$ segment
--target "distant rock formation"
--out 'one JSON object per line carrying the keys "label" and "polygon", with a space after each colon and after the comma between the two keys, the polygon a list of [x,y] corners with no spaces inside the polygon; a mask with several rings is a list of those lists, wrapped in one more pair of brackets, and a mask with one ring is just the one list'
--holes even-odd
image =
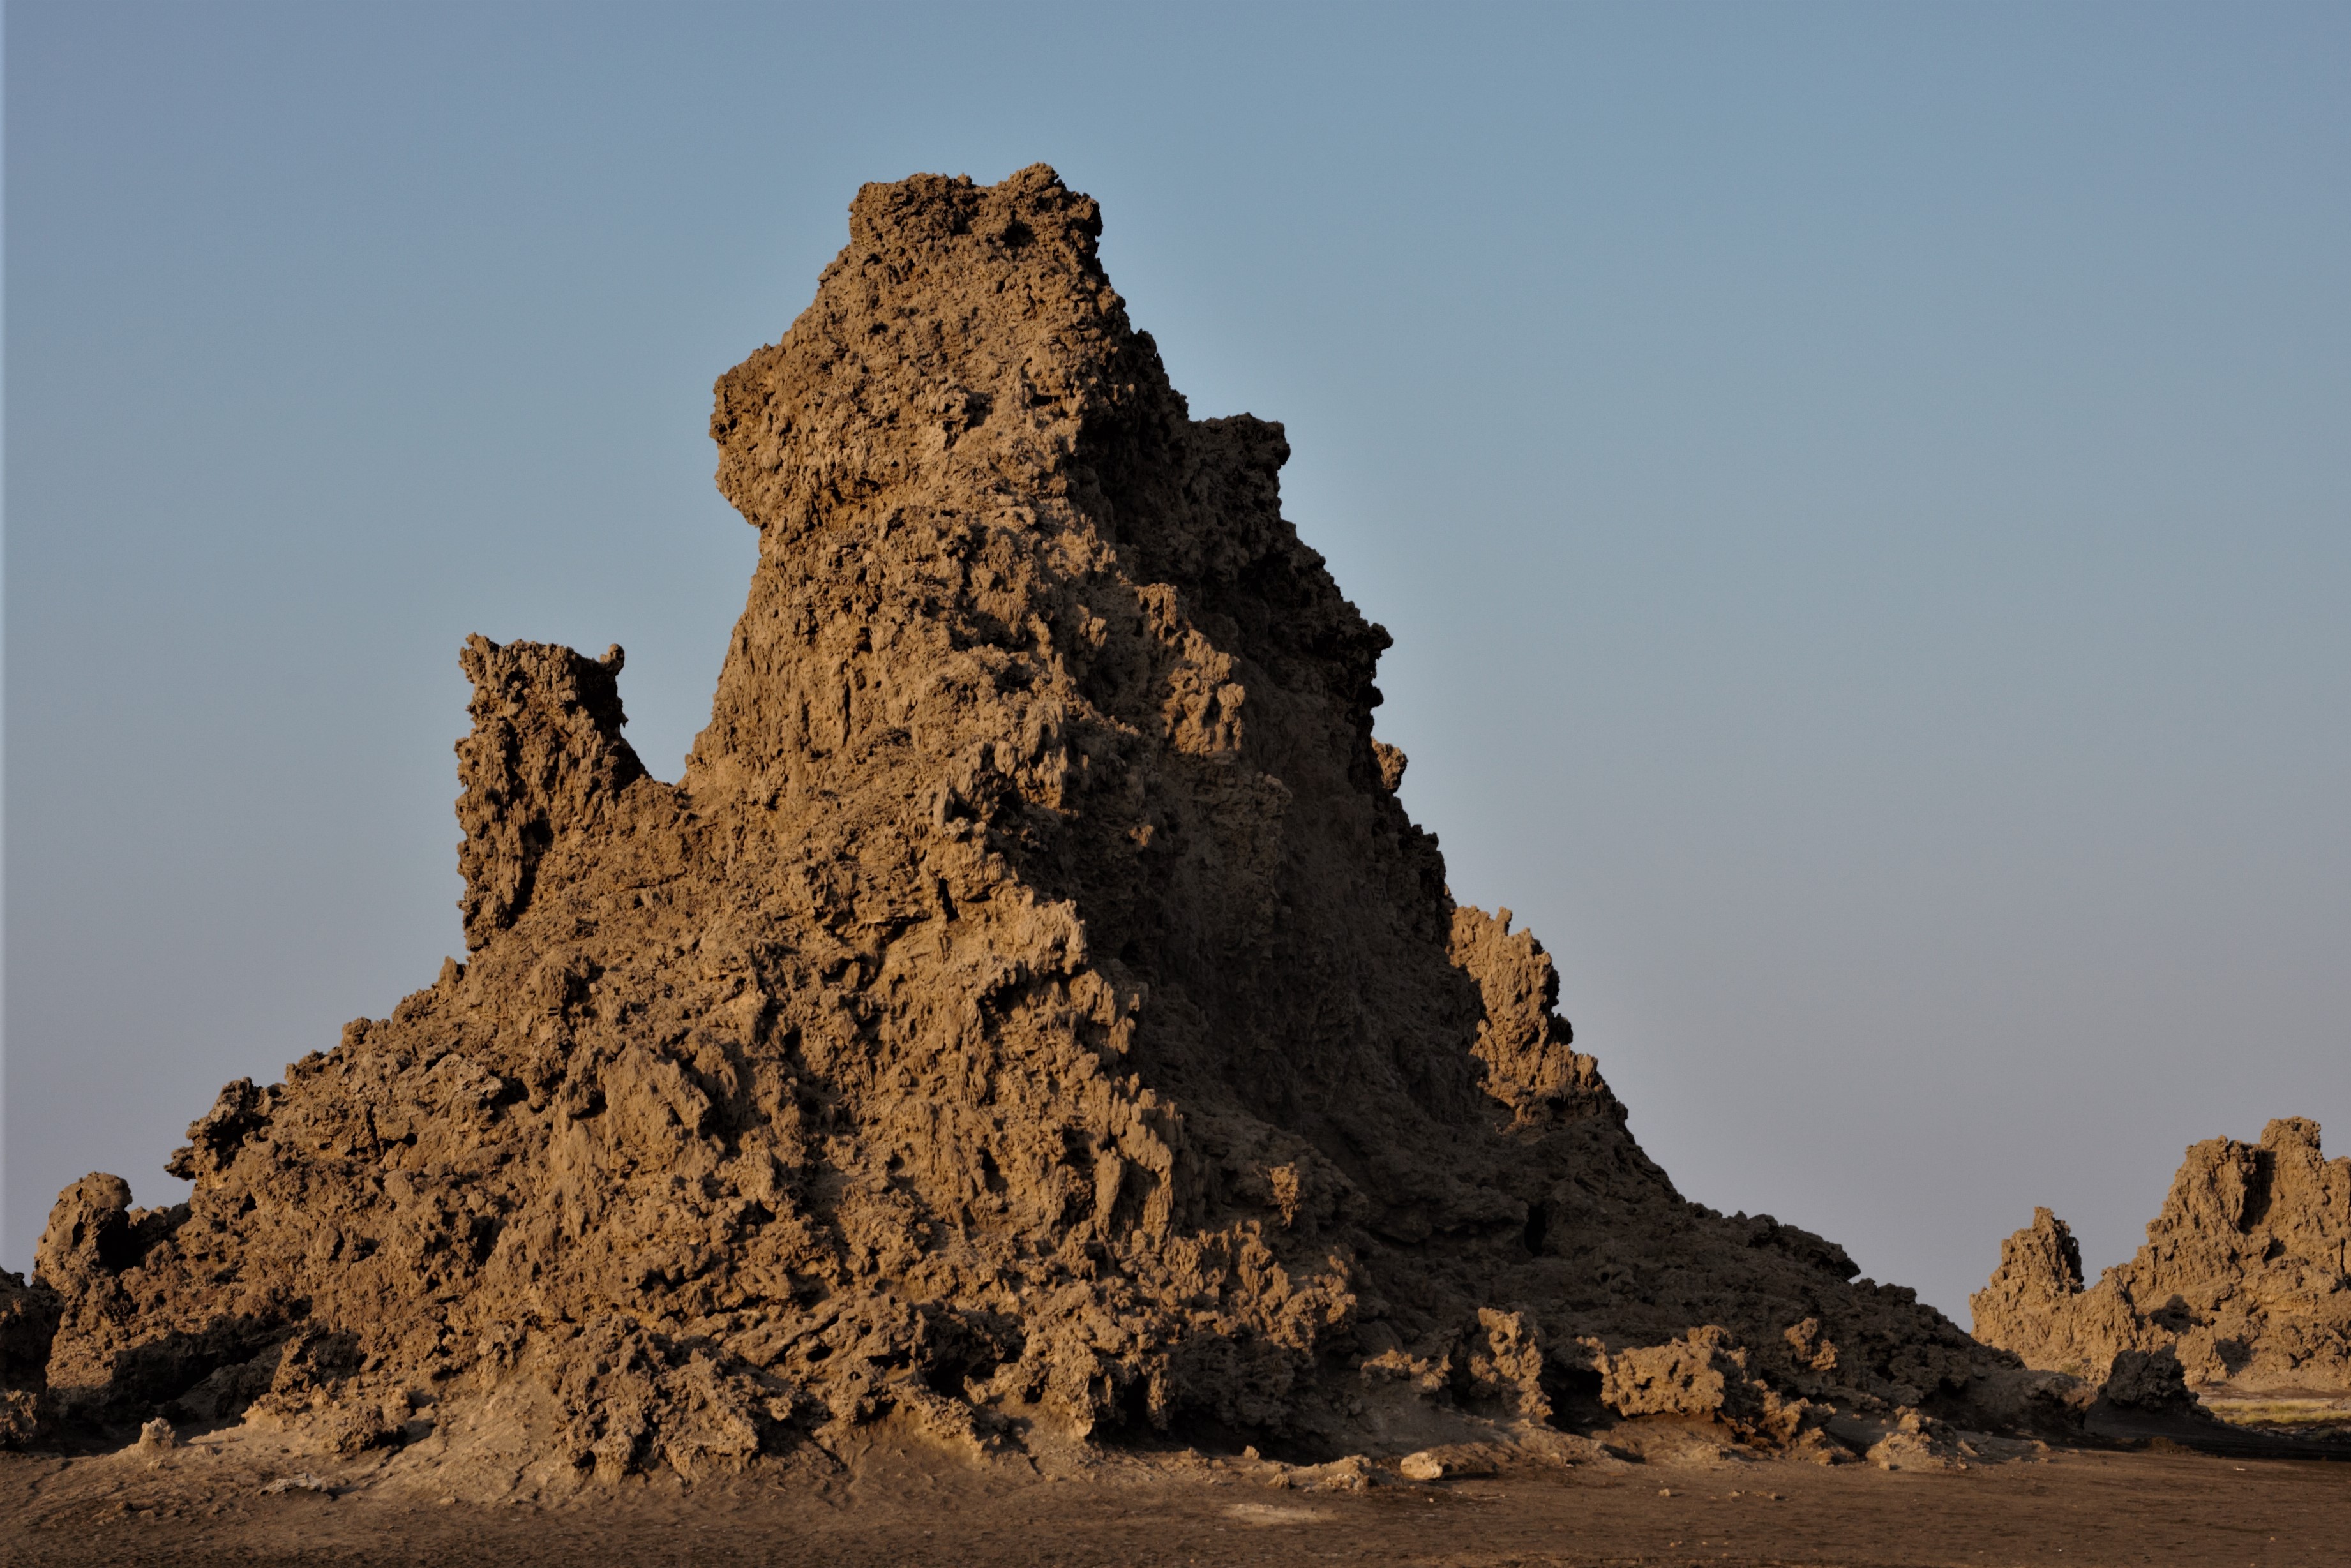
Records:
{"label": "distant rock formation", "polygon": [[2168,1353],[2191,1385],[2242,1390],[2351,1391],[2351,1159],[2323,1157],[2318,1124],[2304,1118],[2271,1121],[2256,1145],[2219,1138],[2190,1145],[2160,1212],[2133,1261],[2108,1269],[2095,1286],[2085,1290],[2079,1253],[2069,1228],[2047,1208],[2003,1243],[2001,1265],[1971,1301],[1976,1338],[2016,1354],[2029,1364],[2104,1383],[2126,1357],[2133,1386],[2144,1379],[2148,1354]]}
{"label": "distant rock formation", "polygon": [[1385,645],[1280,512],[1282,429],[1249,416],[1194,420],[1100,267],[1097,208],[1040,165],[991,188],[931,175],[863,189],[813,305],[716,385],[718,486],[759,532],[758,560],[705,728],[677,784],[652,778],[623,737],[620,653],[470,641],[473,733],[459,746],[466,961],[267,1086],[231,1083],[170,1165],[194,1186],[185,1206],[140,1211],[119,1178],[92,1176],[61,1197],[39,1257],[62,1305],[47,1396],[81,1422],[265,1420],[344,1449],[428,1441],[495,1449],[510,1479],[741,1466],[887,1418],[977,1450],[1144,1434],[1330,1451],[1429,1445],[1466,1424],[1542,1424],[1565,1402],[1721,1421],[1754,1442],[1815,1442],[1826,1411],[2015,1410],[2037,1385],[1902,1289],[1860,1281],[1843,1249],[1800,1228],[1686,1203],[1626,1131],[1625,1113],[1556,1010],[1558,974],[1532,935],[1450,899],[1437,847],[1396,799],[1404,757],[1372,737],[1375,660]]}

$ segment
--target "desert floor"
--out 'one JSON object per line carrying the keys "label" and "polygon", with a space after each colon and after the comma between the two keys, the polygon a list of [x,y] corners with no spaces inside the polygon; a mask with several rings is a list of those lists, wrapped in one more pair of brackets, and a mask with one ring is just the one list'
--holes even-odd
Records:
{"label": "desert floor", "polygon": [[[1001,1463],[983,1469],[914,1451],[868,1454],[846,1475],[681,1486],[634,1480],[551,1503],[443,1501],[361,1469],[335,1472],[262,1441],[74,1457],[0,1458],[0,1563],[630,1563],[888,1564],[1180,1564],[1335,1563],[1476,1565],[1574,1563],[2340,1565],[2351,1562],[2351,1464],[2213,1457],[2185,1451],[2053,1451],[2041,1458],[1934,1474],[1716,1458],[1592,1467],[1421,1485],[1392,1479],[1352,1491],[1268,1485],[1265,1467],[1169,1456],[1105,1465],[1091,1475],[1039,1476]],[[273,1492],[263,1489],[291,1476],[308,1480]]]}

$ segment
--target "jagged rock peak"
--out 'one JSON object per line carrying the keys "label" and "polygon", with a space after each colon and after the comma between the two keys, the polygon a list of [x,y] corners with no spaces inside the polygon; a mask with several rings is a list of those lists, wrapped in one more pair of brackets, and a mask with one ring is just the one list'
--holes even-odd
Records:
{"label": "jagged rock peak", "polygon": [[1258,1434],[1335,1451],[1605,1414],[1711,1412],[1754,1442],[1816,1441],[1827,1407],[1878,1414],[2016,1392],[2002,1359],[1806,1230],[1687,1204],[1627,1133],[1624,1112],[1557,1011],[1558,970],[1533,936],[1450,899],[1438,851],[1396,800],[1404,757],[1372,736],[1382,631],[1358,613],[1280,510],[1280,427],[1248,415],[1195,421],[1100,269],[1098,209],[1040,165],[992,187],[927,175],[858,193],[848,244],[789,330],[717,382],[718,486],[759,532],[759,556],[705,728],[677,784],[651,778],[622,737],[621,653],[469,641],[473,731],[458,747],[466,961],[267,1085],[231,1083],[172,1163],[194,1186],[187,1205],[135,1211],[120,1181],[94,1176],[62,1197],[41,1255],[58,1311],[44,1397],[69,1422],[242,1418],[298,1427],[344,1449],[415,1441],[420,1427],[527,1462],[533,1487],[664,1464],[687,1474],[821,1451],[885,1415],[980,1450],[1155,1434]]}
{"label": "jagged rock peak", "polygon": [[2001,1266],[1971,1301],[1977,1338],[2017,1354],[2029,1364],[2101,1381],[2124,1353],[2172,1354],[2191,1385],[2242,1390],[2351,1391],[2351,1159],[2324,1157],[2317,1123],[2295,1116],[2271,1121],[2255,1145],[2221,1137],[2191,1145],[2137,1255],[2085,1289],[2078,1253],[2068,1228],[2046,1208],[2003,1244]]}

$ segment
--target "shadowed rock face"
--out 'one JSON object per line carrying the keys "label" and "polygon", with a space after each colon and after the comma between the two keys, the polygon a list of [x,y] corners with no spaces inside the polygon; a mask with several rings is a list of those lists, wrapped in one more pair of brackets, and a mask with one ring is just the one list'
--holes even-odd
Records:
{"label": "shadowed rock face", "polygon": [[704,730],[676,785],[650,778],[622,737],[619,654],[470,641],[474,733],[459,746],[467,961],[264,1089],[233,1083],[172,1166],[196,1184],[186,1207],[135,1212],[120,1182],[93,1176],[63,1197],[41,1256],[65,1311],[48,1381],[68,1410],[116,1420],[152,1412],[317,1424],[344,1448],[414,1437],[421,1411],[502,1410],[529,1460],[563,1471],[737,1463],[888,1415],[980,1445],[1140,1433],[1256,1435],[1336,1451],[1479,1418],[1541,1422],[1562,1391],[1652,1386],[1610,1357],[1676,1343],[1674,1411],[1713,1395],[1796,1430],[1805,1398],[1878,1410],[1980,1393],[2009,1364],[1806,1231],[1686,1204],[1625,1131],[1624,1113],[1555,1010],[1557,975],[1532,936],[1449,899],[1437,847],[1397,803],[1403,756],[1372,738],[1374,662],[1385,644],[1279,512],[1281,428],[1248,416],[1196,422],[1099,267],[1097,207],[1039,166],[991,188],[931,176],[864,188],[813,305],[716,385],[718,486],[759,534],[759,559]]}
{"label": "shadowed rock face", "polygon": [[47,1422],[46,1370],[57,1326],[57,1302],[52,1291],[29,1285],[23,1275],[0,1270],[0,1448],[21,1447],[37,1439]]}
{"label": "shadowed rock face", "polygon": [[2001,1265],[1971,1301],[1977,1337],[2018,1354],[2029,1364],[2101,1381],[2126,1354],[2169,1353],[2190,1383],[2246,1390],[2351,1391],[2351,1158],[2325,1159],[2315,1122],[2290,1117],[2271,1122],[2255,1145],[2221,1138],[2192,1145],[2144,1245],[2131,1262],[2112,1268],[2086,1291],[2071,1230],[2047,1209],[2003,1244]]}

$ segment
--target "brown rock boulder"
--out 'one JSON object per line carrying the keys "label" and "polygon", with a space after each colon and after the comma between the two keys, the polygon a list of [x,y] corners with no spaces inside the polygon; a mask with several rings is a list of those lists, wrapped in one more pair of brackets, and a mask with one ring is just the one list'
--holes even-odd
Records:
{"label": "brown rock boulder", "polygon": [[1628,1349],[1603,1358],[1601,1399],[1624,1416],[1667,1415],[1738,1417],[1760,1409],[1761,1387],[1747,1377],[1747,1354],[1719,1328],[1708,1324],[1658,1345]]}

